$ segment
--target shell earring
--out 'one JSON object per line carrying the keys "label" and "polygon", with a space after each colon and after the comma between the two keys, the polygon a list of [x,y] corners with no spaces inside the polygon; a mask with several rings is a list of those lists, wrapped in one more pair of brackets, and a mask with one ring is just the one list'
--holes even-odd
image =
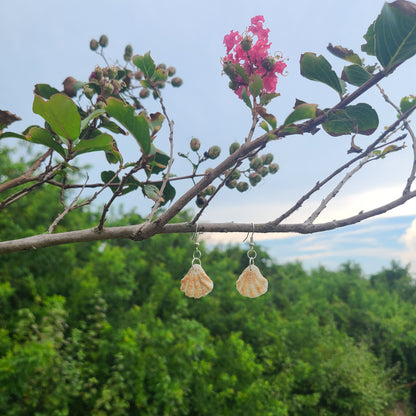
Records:
{"label": "shell earring", "polygon": [[194,235],[195,243],[195,248],[193,254],[192,264],[191,267],[185,276],[181,281],[181,285],[180,290],[184,292],[186,296],[196,298],[200,298],[209,294],[212,290],[214,286],[212,280],[208,276],[203,269],[201,265],[201,252],[198,247],[199,247],[199,235],[196,225],[196,230]]}
{"label": "shell earring", "polygon": [[268,288],[268,283],[267,279],[263,277],[258,267],[254,263],[254,259],[258,256],[254,248],[253,236],[254,234],[254,224],[253,226],[253,231],[251,235],[250,242],[250,248],[247,253],[249,260],[249,265],[242,273],[239,277],[236,283],[236,287],[239,293],[244,296],[251,298],[255,298],[260,296],[267,292]]}

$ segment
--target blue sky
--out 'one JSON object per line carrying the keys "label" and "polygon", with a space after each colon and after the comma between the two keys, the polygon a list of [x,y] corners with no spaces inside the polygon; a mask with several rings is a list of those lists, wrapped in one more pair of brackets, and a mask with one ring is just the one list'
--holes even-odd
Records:
{"label": "blue sky", "polygon": [[[250,18],[259,14],[264,15],[274,50],[280,51],[287,60],[288,75],[279,79],[278,90],[282,95],[268,108],[281,122],[289,114],[296,98],[318,104],[322,108],[335,105],[338,95],[328,87],[302,78],[299,74],[299,58],[302,52],[309,51],[325,55],[339,73],[344,63],[325,51],[329,42],[359,51],[363,35],[384,4],[383,0],[351,0],[345,1],[323,0],[317,3],[308,0],[288,1],[267,0],[260,2],[242,0],[199,2],[185,0],[152,2],[139,0],[101,1],[16,0],[2,4],[2,24],[0,28],[0,46],[3,57],[0,81],[0,108],[18,114],[24,120],[12,126],[18,131],[40,120],[31,113],[34,84],[45,82],[59,88],[68,75],[85,81],[96,64],[103,64],[101,58],[89,50],[89,40],[104,33],[111,39],[105,54],[112,60],[122,60],[124,45],[133,44],[134,53],[142,54],[150,50],[156,61],[175,66],[185,84],[179,89],[167,89],[165,98],[168,110],[175,123],[176,151],[186,151],[191,136],[199,137],[205,149],[214,144],[220,144],[225,152],[231,142],[244,140],[250,126],[249,110],[227,87],[227,79],[221,75],[220,57],[224,55],[223,36],[232,29],[242,31],[250,24]],[[201,221],[232,221],[261,222],[273,219],[292,204],[320,179],[351,157],[347,152],[350,138],[332,138],[320,133],[314,136],[293,137],[271,144],[270,149],[280,167],[279,173],[243,195],[226,190],[206,212]],[[373,221],[368,221],[349,228],[311,236],[271,236],[257,236],[279,261],[298,258],[308,265],[324,264],[333,267],[348,258],[362,263],[363,269],[374,270],[389,264],[390,257],[409,262],[414,245],[412,222],[416,212],[414,203]],[[347,185],[328,209],[322,220],[353,214],[376,206],[399,195],[410,169],[412,148],[409,142],[409,152],[399,152],[362,172]],[[414,58],[381,84],[394,101],[416,92],[412,81],[416,66]],[[395,119],[394,111],[374,91],[366,94],[363,100],[368,100],[380,115],[380,131]],[[331,188],[327,188],[294,217],[292,221],[305,219],[307,209],[313,209]],[[130,195],[121,202],[127,207],[137,207],[142,212],[149,207],[139,197]],[[97,179],[101,170],[109,168],[100,154],[84,161],[94,165]],[[137,153],[136,143],[123,138],[118,144],[125,156]],[[241,241],[241,235],[211,236],[214,242]],[[189,167],[177,157],[174,173],[189,174]],[[158,145],[167,151],[167,129],[161,131]],[[365,146],[369,138],[357,137],[357,144]],[[7,145],[18,145],[18,141],[8,140]],[[178,186],[178,192],[183,191],[189,184]]]}

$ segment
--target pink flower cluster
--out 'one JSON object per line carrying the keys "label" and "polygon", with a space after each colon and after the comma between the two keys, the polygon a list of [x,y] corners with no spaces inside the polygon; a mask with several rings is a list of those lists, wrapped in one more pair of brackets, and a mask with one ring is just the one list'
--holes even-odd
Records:
{"label": "pink flower cluster", "polygon": [[[258,74],[262,78],[264,87],[263,92],[272,93],[276,91],[277,79],[277,74],[282,74],[287,65],[277,57],[269,56],[269,49],[271,45],[268,40],[269,29],[263,27],[264,17],[260,15],[252,18],[246,34],[243,36],[237,31],[232,31],[224,37],[224,44],[226,47],[226,55],[223,59],[223,65],[224,71],[231,79],[230,86],[241,99],[242,89],[246,87],[248,92],[248,83],[233,69],[235,64],[240,64],[248,76],[249,81],[254,74]],[[254,37],[258,38],[254,44]]]}

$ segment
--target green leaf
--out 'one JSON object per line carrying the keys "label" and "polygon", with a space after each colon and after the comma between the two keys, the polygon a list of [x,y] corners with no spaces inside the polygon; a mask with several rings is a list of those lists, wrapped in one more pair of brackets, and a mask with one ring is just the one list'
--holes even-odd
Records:
{"label": "green leaf", "polygon": [[262,120],[259,124],[259,126],[267,132],[271,131],[270,130],[268,125],[267,122],[263,121]]}
{"label": "green leaf", "polygon": [[51,97],[49,101],[44,101],[40,96],[35,95],[33,106],[34,113],[38,114],[45,119],[45,121],[49,124],[56,134],[65,138],[68,140],[74,140],[79,137],[81,124],[81,118],[78,112],[77,107],[71,99],[65,95],[61,94],[56,94]]}
{"label": "green leaf", "polygon": [[266,93],[261,95],[259,103],[260,106],[265,106],[269,104],[272,100],[281,95],[278,93]]}
{"label": "green leaf", "polygon": [[341,110],[336,110],[328,114],[327,120],[322,125],[325,131],[330,135],[334,137],[350,134],[357,134],[370,135],[377,129],[379,122],[378,116],[375,110],[369,105],[365,103],[360,103],[360,104],[348,106]]}
{"label": "green leaf", "polygon": [[365,44],[361,45],[361,50],[371,56],[375,56],[376,55],[375,46],[375,22],[373,22],[369,27],[366,33],[363,37],[368,42]]}
{"label": "green leaf", "polygon": [[[176,191],[174,187],[172,186],[170,182],[167,182],[163,192],[163,200],[161,203],[161,207],[170,201],[172,201],[176,195]],[[153,184],[159,189],[161,188],[162,184],[162,182],[158,182]]]}
{"label": "green leaf", "polygon": [[372,75],[359,65],[353,65],[344,67],[341,77],[341,79],[351,84],[356,86],[360,86],[370,79],[371,79]]}
{"label": "green leaf", "polygon": [[348,61],[354,64],[360,65],[364,64],[363,63],[360,57],[355,53],[351,50],[340,46],[333,46],[330,42],[328,46],[327,45],[327,50],[336,56],[340,58]]}
{"label": "green leaf", "polygon": [[404,113],[416,105],[416,96],[410,95],[412,96],[403,97],[400,102],[400,109],[402,113]]}
{"label": "green leaf", "polygon": [[167,73],[162,70],[162,69],[159,68],[155,70],[151,78],[151,80],[156,82],[159,81],[166,81],[168,77]]}
{"label": "green leaf", "polygon": [[248,84],[249,84],[249,77],[247,73],[243,67],[238,63],[236,63],[235,65],[234,63],[235,72],[236,70],[237,74],[241,76],[244,81]]}
{"label": "green leaf", "polygon": [[302,104],[297,105],[294,110],[286,119],[283,125],[287,126],[301,120],[311,119],[315,117],[316,116],[316,112],[318,105],[316,104],[300,103]]}
{"label": "green leaf", "polygon": [[305,77],[311,80],[318,81],[324,83],[337,91],[341,97],[344,92],[342,85],[339,78],[333,70],[329,62],[321,55],[317,57],[315,53],[307,52],[301,55],[300,66],[301,74]]}
{"label": "green leaf", "polygon": [[251,78],[251,80],[249,84],[249,89],[251,94],[255,97],[259,96],[261,91],[262,90],[264,86],[263,81],[260,75],[256,74],[254,74]]}
{"label": "green leaf", "polygon": [[92,139],[86,140],[82,140],[72,149],[74,153],[79,154],[87,153],[97,151],[109,151],[113,150],[112,144],[113,140],[112,136],[106,134],[102,134]]}
{"label": "green leaf", "polygon": [[46,99],[50,99],[52,95],[57,94],[60,92],[55,88],[47,84],[36,84],[34,90],[34,94],[38,95]]}
{"label": "green leaf", "polygon": [[143,190],[144,194],[150,199],[154,200],[152,201],[156,201],[158,200],[158,196],[159,188],[158,189],[155,185],[147,184],[145,186],[144,184]]}
{"label": "green leaf", "polygon": [[133,62],[136,66],[142,70],[145,76],[145,78],[150,78],[153,76],[156,67],[154,62],[150,55],[150,51],[143,55],[135,55],[133,58]]}
{"label": "green leaf", "polygon": [[365,37],[368,43],[361,48],[368,53],[376,55],[378,60],[387,73],[402,63],[416,54],[416,4],[403,0],[398,0],[391,3],[385,3],[381,12],[374,23],[370,27]]}
{"label": "green leaf", "polygon": [[47,130],[40,127],[32,127],[26,136],[26,140],[27,140],[33,143],[41,144],[53,149],[65,159],[66,159],[66,153],[65,149],[61,145],[61,144],[55,141],[51,133]]}
{"label": "green leaf", "polygon": [[246,88],[244,87],[242,91],[241,97],[247,106],[251,109],[252,109],[252,106],[251,101]]}
{"label": "green leaf", "polygon": [[121,123],[135,138],[144,154],[149,154],[151,147],[151,143],[148,123],[145,116],[141,114],[136,116],[134,107],[124,103],[116,98],[110,97],[107,101],[106,112],[112,117]]}
{"label": "green leaf", "polygon": [[158,149],[156,149],[152,144],[152,149],[151,154],[153,154],[153,157],[147,165],[145,169],[148,173],[148,177],[152,174],[157,174],[164,170],[167,166],[169,162],[170,158],[167,154],[162,151]]}
{"label": "green leaf", "polygon": [[105,109],[97,109],[91,113],[85,118],[81,121],[81,125],[80,130],[82,131],[86,128],[90,121],[106,112]]}

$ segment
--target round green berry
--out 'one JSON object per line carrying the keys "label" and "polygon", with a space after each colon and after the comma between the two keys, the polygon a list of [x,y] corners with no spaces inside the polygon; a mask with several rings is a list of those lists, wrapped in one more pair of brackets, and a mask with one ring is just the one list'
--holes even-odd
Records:
{"label": "round green berry", "polygon": [[229,150],[230,155],[232,154],[240,148],[240,144],[238,142],[234,142],[230,145]]}
{"label": "round green berry", "polygon": [[246,182],[238,182],[236,189],[240,192],[244,192],[248,190],[249,186],[250,185]]}
{"label": "round green berry", "polygon": [[268,168],[269,168],[269,173],[271,174],[275,174],[279,169],[279,165],[277,163],[274,163],[270,164]]}

